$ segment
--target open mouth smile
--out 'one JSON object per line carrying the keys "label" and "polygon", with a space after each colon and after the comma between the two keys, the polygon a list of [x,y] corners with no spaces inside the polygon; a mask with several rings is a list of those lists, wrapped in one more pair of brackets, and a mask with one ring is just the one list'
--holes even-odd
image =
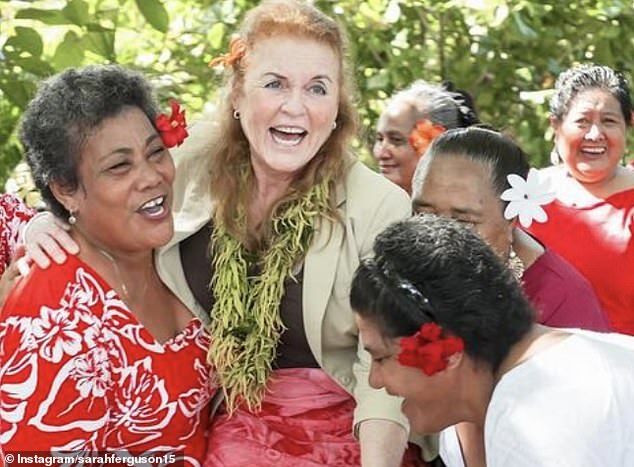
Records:
{"label": "open mouth smile", "polygon": [[291,147],[299,145],[307,135],[309,133],[304,129],[299,127],[289,126],[280,126],[276,127],[272,127],[268,130],[274,142],[282,146]]}

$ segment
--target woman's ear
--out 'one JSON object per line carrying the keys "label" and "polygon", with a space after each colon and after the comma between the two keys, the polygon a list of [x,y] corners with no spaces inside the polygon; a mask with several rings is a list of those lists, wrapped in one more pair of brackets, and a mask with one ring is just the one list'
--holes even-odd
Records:
{"label": "woman's ear", "polygon": [[555,131],[555,137],[559,129],[561,123],[560,120],[556,117],[554,116],[550,116],[549,119],[550,124],[551,128]]}
{"label": "woman's ear", "polygon": [[464,351],[454,353],[447,358],[447,365],[446,370],[451,370],[456,368],[459,367],[464,357]]}
{"label": "woman's ear", "polygon": [[239,112],[240,105],[241,99],[241,88],[238,83],[237,84],[234,80],[234,83],[231,89],[230,94],[230,98],[232,105],[232,109]]}
{"label": "woman's ear", "polygon": [[72,212],[77,212],[79,208],[78,195],[79,190],[77,188],[71,189],[66,185],[62,185],[55,181],[49,182],[49,187],[54,197],[65,207],[67,211]]}

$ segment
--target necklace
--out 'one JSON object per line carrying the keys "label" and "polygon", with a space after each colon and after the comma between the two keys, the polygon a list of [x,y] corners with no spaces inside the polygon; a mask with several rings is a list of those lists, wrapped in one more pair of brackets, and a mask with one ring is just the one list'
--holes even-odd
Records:
{"label": "necklace", "polygon": [[[121,271],[117,261],[111,254],[100,248],[97,248],[97,251],[105,257],[112,263],[113,267],[121,288],[123,295],[126,300],[130,298],[128,288],[125,282],[122,277]],[[145,286],[147,288],[147,281]]]}
{"label": "necklace", "polygon": [[[329,180],[322,180],[301,197],[282,206],[272,217],[273,240],[266,250],[255,255],[246,249],[242,243],[227,232],[222,221],[217,219],[212,236],[214,274],[211,287],[215,300],[211,313],[210,333],[212,338],[208,359],[215,369],[219,384],[225,392],[227,411],[231,414],[242,401],[250,410],[259,408],[272,367],[279,339],[285,328],[278,311],[284,292],[284,283],[287,278],[293,278],[293,268],[308,250],[318,218],[327,212],[329,196]],[[246,226],[246,219],[243,215],[239,222]],[[254,275],[249,272],[254,269],[260,273]]]}
{"label": "necklace", "polygon": [[[88,244],[92,248],[104,257],[109,260],[113,267],[116,279],[119,283],[122,298],[129,304],[130,301],[135,298],[131,296],[130,289],[125,281],[120,267],[115,257],[110,253],[99,246],[81,229],[77,223],[72,227],[78,231],[78,232]],[[150,276],[146,276],[143,287],[140,292],[136,297],[140,297],[144,297],[150,281]],[[150,261],[150,268],[152,267],[152,263]]]}

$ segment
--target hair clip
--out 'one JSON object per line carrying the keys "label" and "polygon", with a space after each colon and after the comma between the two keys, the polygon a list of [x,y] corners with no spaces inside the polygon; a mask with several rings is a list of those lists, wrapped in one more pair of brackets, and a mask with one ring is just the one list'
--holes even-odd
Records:
{"label": "hair clip", "polygon": [[209,67],[214,67],[218,65],[222,65],[226,68],[238,64],[245,55],[247,50],[247,46],[244,40],[237,36],[231,39],[229,47],[229,52],[213,59],[208,63]]}
{"label": "hair clip", "polygon": [[410,300],[412,302],[416,304],[419,311],[431,321],[436,321],[429,299],[410,281],[401,276],[383,259],[381,262],[380,271],[387,283],[391,284],[406,294]]}
{"label": "hair clip", "polygon": [[180,145],[188,135],[186,128],[187,126],[185,118],[185,110],[181,111],[180,106],[176,101],[170,100],[171,114],[169,117],[164,113],[160,113],[155,120],[155,125],[159,132],[164,145],[168,148]]}
{"label": "hair clip", "polygon": [[414,128],[410,133],[408,139],[409,143],[414,149],[417,155],[422,155],[433,140],[441,134],[446,131],[446,128],[441,125],[434,124],[428,119],[418,120]]}
{"label": "hair clip", "polygon": [[535,169],[531,168],[526,179],[516,174],[508,174],[507,180],[511,187],[507,189],[501,194],[500,198],[505,201],[509,202],[504,212],[504,217],[509,220],[518,217],[521,225],[526,228],[530,227],[533,220],[542,223],[547,221],[548,217],[545,211],[541,206],[545,205],[553,201],[556,195],[550,188],[548,181],[544,180],[540,180],[539,172]]}

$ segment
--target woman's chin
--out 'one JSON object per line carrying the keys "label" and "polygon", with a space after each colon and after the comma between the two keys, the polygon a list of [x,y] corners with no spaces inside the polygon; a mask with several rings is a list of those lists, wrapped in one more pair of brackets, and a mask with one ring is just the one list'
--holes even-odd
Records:
{"label": "woman's chin", "polygon": [[[412,428],[417,427],[422,423],[418,416],[419,412],[416,408],[413,403],[406,399],[401,403],[401,409],[402,413],[406,416],[409,421]],[[420,433],[419,429],[415,430],[415,431]]]}
{"label": "woman's chin", "polygon": [[434,422],[434,420],[430,419],[431,411],[420,408],[416,405],[408,400],[404,400],[401,406],[401,410],[408,420],[409,421],[412,432],[420,435],[437,433],[446,427]]}

